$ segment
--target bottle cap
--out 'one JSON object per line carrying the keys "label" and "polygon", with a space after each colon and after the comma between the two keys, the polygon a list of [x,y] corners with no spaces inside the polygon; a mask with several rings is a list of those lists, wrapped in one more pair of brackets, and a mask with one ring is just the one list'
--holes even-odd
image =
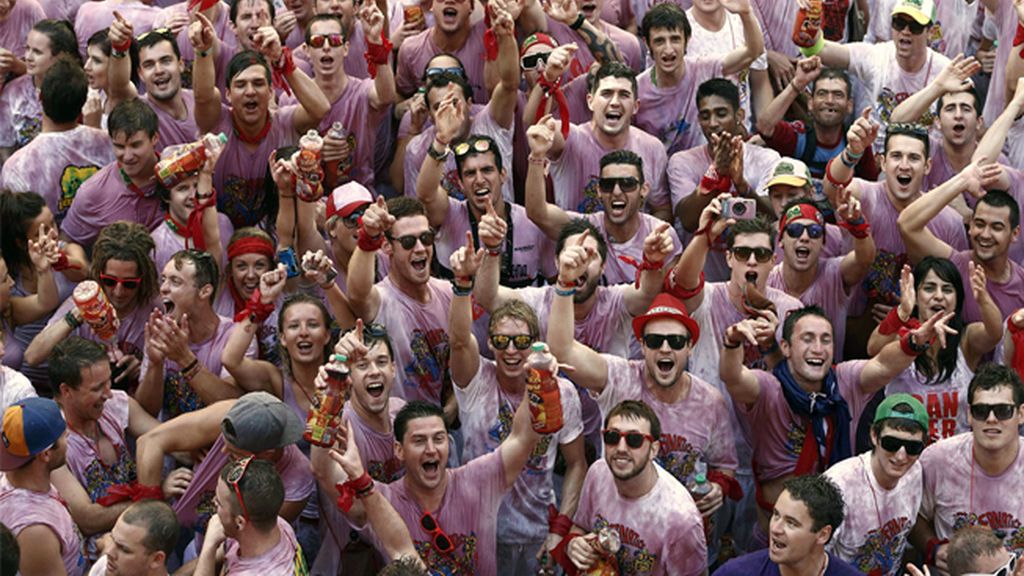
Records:
{"label": "bottle cap", "polygon": [[545,348],[545,344],[542,342],[536,342],[532,344],[531,349],[534,352],[543,352]]}
{"label": "bottle cap", "polygon": [[695,475],[695,482],[698,484],[702,484],[707,482],[707,479],[705,474],[701,473]]}

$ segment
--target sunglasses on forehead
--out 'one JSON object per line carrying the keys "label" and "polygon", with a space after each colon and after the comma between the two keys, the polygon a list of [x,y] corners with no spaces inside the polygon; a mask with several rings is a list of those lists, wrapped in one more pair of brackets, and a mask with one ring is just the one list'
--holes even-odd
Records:
{"label": "sunglasses on forehead", "polygon": [[520,62],[522,70],[533,70],[539,67],[540,64],[545,63],[551,52],[539,52],[527,55],[526,55],[521,58]]}
{"label": "sunglasses on forehead", "polygon": [[534,341],[534,337],[529,334],[521,334],[512,336],[500,334],[494,334],[489,337],[491,343],[496,350],[506,350],[511,342],[517,350],[526,350],[530,348]]}
{"label": "sunglasses on forehead", "polygon": [[750,256],[753,255],[758,263],[765,263],[770,261],[774,255],[774,253],[770,248],[760,247],[733,247],[731,251],[734,257],[741,261],[745,262],[749,260]]}
{"label": "sunglasses on forehead", "polygon": [[[1007,563],[994,572],[988,573],[966,573],[962,576],[1013,576],[1019,559],[1019,554],[1015,551],[1010,553],[1010,558]],[[994,532],[998,533],[1003,531],[999,530]],[[1000,538],[1001,539],[1005,538],[1005,534]]]}
{"label": "sunglasses on forehead", "polygon": [[882,436],[879,440],[879,444],[886,452],[897,453],[901,448],[905,449],[907,454],[911,456],[916,456],[922,453],[924,449],[924,442],[917,440],[908,440],[890,436]]}
{"label": "sunglasses on forehead", "polygon": [[1017,407],[1013,404],[981,404],[980,403],[970,405],[970,410],[972,417],[976,420],[987,420],[990,414],[994,413],[997,420],[1004,421],[1013,418],[1017,411]]}
{"label": "sunglasses on forehead", "polygon": [[460,77],[465,78],[465,71],[460,67],[430,67],[425,70],[424,78],[429,78],[444,73],[452,74]]}
{"label": "sunglasses on forehead", "polygon": [[821,238],[823,235],[825,230],[822,225],[815,223],[810,224],[796,223],[791,223],[786,225],[785,230],[786,234],[790,237],[796,239],[800,238],[806,230],[810,238],[813,239]]}
{"label": "sunglasses on forehead", "polygon": [[460,143],[455,146],[454,151],[456,157],[461,158],[467,155],[471,149],[478,153],[482,153],[491,151],[491,141],[487,139],[479,138],[474,140]]}
{"label": "sunglasses on forehead", "polygon": [[331,33],[329,34],[323,34],[311,35],[308,40],[308,45],[314,48],[320,48],[324,46],[325,42],[329,44],[330,47],[340,47],[345,42],[341,33]]}
{"label": "sunglasses on forehead", "polygon": [[247,469],[253,460],[253,456],[249,456],[236,462],[225,479],[227,483],[231,486],[237,498],[245,519],[249,520],[248,514],[242,494],[239,485],[244,476]]}
{"label": "sunglasses on forehead", "polygon": [[404,250],[411,250],[415,248],[417,241],[421,242],[425,248],[433,245],[435,240],[436,232],[432,229],[421,233],[418,235],[404,235],[396,238],[389,235],[388,240],[397,241]]}
{"label": "sunglasses on forehead", "polygon": [[154,35],[159,36],[165,40],[174,41],[175,36],[169,28],[165,27],[161,27],[144,33],[140,35],[135,40],[140,43]]}
{"label": "sunglasses on forehead", "polygon": [[635,191],[640,187],[641,183],[639,179],[632,176],[626,177],[599,177],[598,182],[598,188],[601,193],[609,194],[613,193],[616,186],[624,193],[631,193]]}
{"label": "sunglasses on forehead", "polygon": [[922,34],[926,26],[919,23],[911,19],[898,17],[892,19],[891,25],[894,31],[902,31],[908,28],[912,34],[917,35]]}
{"label": "sunglasses on forehead", "polygon": [[656,350],[661,348],[664,342],[668,342],[670,348],[677,351],[683,349],[690,341],[690,337],[686,335],[674,334],[655,334],[645,334],[643,338],[644,345],[648,348]]}
{"label": "sunglasses on forehead", "polygon": [[634,449],[640,448],[646,440],[654,443],[655,438],[649,434],[645,434],[634,431],[624,433],[614,429],[606,429],[602,431],[604,443],[609,446],[614,446],[618,445],[621,439],[625,438],[627,446]]}

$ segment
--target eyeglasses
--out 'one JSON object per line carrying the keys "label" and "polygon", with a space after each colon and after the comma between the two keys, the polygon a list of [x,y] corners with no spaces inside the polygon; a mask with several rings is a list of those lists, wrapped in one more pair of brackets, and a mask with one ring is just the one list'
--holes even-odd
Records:
{"label": "eyeglasses", "polygon": [[633,431],[624,433],[614,429],[606,429],[602,431],[604,444],[611,446],[615,446],[619,444],[621,438],[625,438],[627,446],[634,449],[640,448],[646,440],[654,443],[655,438],[649,434],[645,434]]}
{"label": "eyeglasses", "polygon": [[990,573],[966,573],[962,576],[1012,576],[1015,571],[1019,556],[1016,552],[1011,552],[1009,561],[1004,565],[994,572]]}
{"label": "eyeglasses", "polygon": [[904,18],[897,17],[892,19],[891,24],[894,31],[902,31],[908,28],[912,34],[917,35],[922,34],[926,26],[919,23],[913,20]]}
{"label": "eyeglasses", "polygon": [[431,535],[432,543],[436,550],[442,554],[448,554],[454,550],[453,544],[447,534],[441,528],[430,512],[424,512],[420,520],[420,524],[423,530]]}
{"label": "eyeglasses", "polygon": [[645,334],[643,338],[644,345],[648,348],[653,349],[660,349],[664,342],[668,342],[670,348],[677,351],[685,348],[690,341],[689,335],[669,334]]}
{"label": "eyeglasses", "polygon": [[899,438],[892,436],[882,436],[879,440],[879,444],[886,452],[897,453],[901,448],[905,449],[907,454],[911,456],[916,456],[921,454],[924,449],[924,442],[917,440],[908,440]]}
{"label": "eyeglasses", "polygon": [[318,34],[310,36],[307,42],[312,48],[322,48],[326,41],[330,47],[339,47],[345,42],[341,33],[331,33],[329,34]]}
{"label": "eyeglasses", "polygon": [[734,257],[743,262],[748,261],[751,255],[753,255],[758,263],[765,263],[770,261],[773,257],[774,253],[770,248],[760,247],[733,247],[731,251]]}
{"label": "eyeglasses", "polygon": [[788,236],[795,239],[800,238],[806,230],[811,239],[816,239],[822,237],[825,230],[822,225],[815,223],[810,224],[794,223],[786,224],[785,230]]}
{"label": "eyeglasses", "polygon": [[421,233],[418,235],[406,235],[395,238],[388,236],[389,239],[393,241],[397,241],[404,250],[412,250],[416,245],[418,239],[425,247],[429,247],[433,245],[435,240],[436,232],[432,229]]}
{"label": "eyeglasses", "polygon": [[641,183],[639,179],[632,176],[626,177],[600,177],[598,180],[598,188],[601,193],[612,194],[617,184],[622,193],[631,193],[638,189]]}
{"label": "eyeglasses", "polygon": [[545,63],[551,52],[539,52],[523,56],[520,61],[522,70],[533,70],[539,67],[540,63]]}
{"label": "eyeglasses", "polygon": [[363,216],[366,211],[366,207],[361,209],[358,209],[342,219],[342,221],[345,227],[350,229],[354,229],[358,228],[359,224],[359,219]]}
{"label": "eyeglasses", "polygon": [[444,73],[452,74],[460,77],[465,78],[465,71],[460,67],[430,67],[425,70],[424,78],[429,78]]}
{"label": "eyeglasses", "polygon": [[135,290],[141,284],[141,277],[127,278],[123,278],[111,275],[100,273],[100,281],[103,286],[109,288],[114,288],[119,285],[121,285],[127,290]]}
{"label": "eyeglasses", "polygon": [[160,28],[154,29],[139,35],[136,39],[137,43],[142,43],[148,38],[153,35],[157,35],[164,39],[172,42],[175,40],[175,36],[171,29],[166,27],[162,27]]}
{"label": "eyeglasses", "polygon": [[235,467],[231,469],[225,480],[233,489],[243,513],[244,518],[248,521],[249,517],[239,485],[248,467],[253,459],[253,455],[240,460],[235,463]]}
{"label": "eyeglasses", "polygon": [[491,151],[491,140],[486,138],[480,138],[478,137],[469,141],[457,144],[454,149],[455,156],[460,159],[468,154],[471,148],[478,153],[482,153]]}
{"label": "eyeglasses", "polygon": [[1014,416],[1017,410],[1017,406],[1013,404],[971,404],[970,409],[972,417],[976,420],[987,420],[989,415],[994,412],[996,418],[1001,421],[1009,420]]}
{"label": "eyeglasses", "polygon": [[534,337],[529,334],[521,334],[512,336],[500,334],[494,334],[490,336],[490,341],[493,347],[497,350],[506,350],[511,342],[517,350],[525,350],[529,349],[534,341]]}

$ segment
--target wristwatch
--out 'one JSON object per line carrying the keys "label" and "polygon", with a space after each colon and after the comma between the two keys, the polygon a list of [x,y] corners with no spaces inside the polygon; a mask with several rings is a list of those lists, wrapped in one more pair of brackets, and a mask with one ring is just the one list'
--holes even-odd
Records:
{"label": "wristwatch", "polygon": [[450,150],[449,146],[445,146],[443,150],[439,151],[435,149],[433,140],[428,147],[427,152],[428,156],[434,160],[440,162],[445,162],[449,154]]}

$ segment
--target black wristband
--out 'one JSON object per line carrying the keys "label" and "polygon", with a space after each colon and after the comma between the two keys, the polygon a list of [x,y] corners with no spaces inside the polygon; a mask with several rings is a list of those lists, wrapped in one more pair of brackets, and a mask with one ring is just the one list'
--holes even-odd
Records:
{"label": "black wristband", "polygon": [[570,29],[577,31],[582,27],[586,19],[583,13],[579,12],[575,21],[569,25]]}

